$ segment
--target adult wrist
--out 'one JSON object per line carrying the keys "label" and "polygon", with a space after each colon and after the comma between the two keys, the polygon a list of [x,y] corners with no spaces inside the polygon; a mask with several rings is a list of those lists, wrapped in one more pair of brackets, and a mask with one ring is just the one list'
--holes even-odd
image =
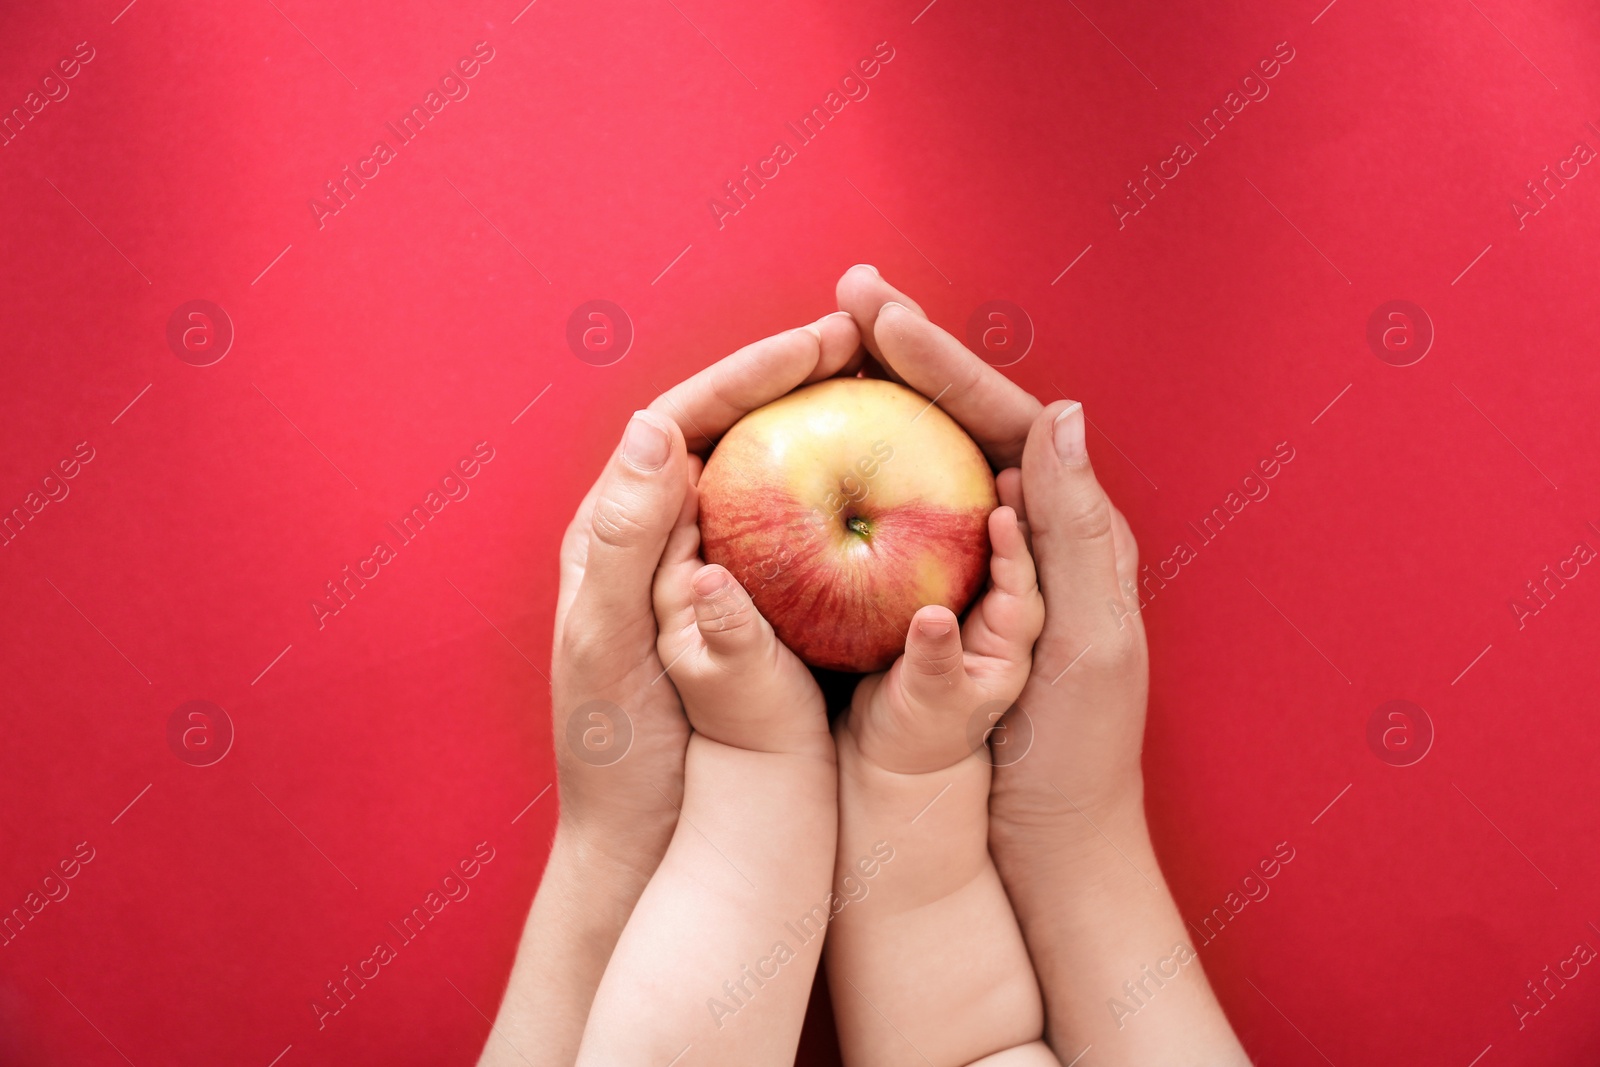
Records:
{"label": "adult wrist", "polygon": [[1020,816],[994,812],[990,824],[990,851],[1012,897],[1042,895],[1057,902],[1066,897],[1113,895],[1125,888],[1149,889],[1152,884],[1165,890],[1145,816],[1141,790],[1128,795],[1101,798],[1074,805],[1053,794],[1060,807],[1037,807]]}
{"label": "adult wrist", "polygon": [[1069,860],[1098,858],[1105,850],[1115,854],[1112,843],[1126,848],[1124,837],[1134,844],[1148,841],[1149,833],[1145,815],[1143,782],[1141,775],[1090,792],[1064,787],[1045,777],[1014,778],[1007,768],[996,769],[995,800],[991,804],[991,837],[997,850],[1025,855],[1041,855]]}
{"label": "adult wrist", "polygon": [[664,855],[671,838],[671,827],[641,829],[637,826],[624,831],[563,816],[558,819],[541,885],[552,878],[554,888],[565,891],[569,887],[599,905],[615,900],[631,910]]}

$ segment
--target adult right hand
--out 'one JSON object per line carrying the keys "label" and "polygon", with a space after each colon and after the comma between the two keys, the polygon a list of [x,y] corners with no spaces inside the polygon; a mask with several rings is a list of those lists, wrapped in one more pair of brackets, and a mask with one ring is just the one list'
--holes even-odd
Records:
{"label": "adult right hand", "polygon": [[[1031,729],[1031,748],[1011,759],[997,743],[990,803],[989,846],[1018,917],[1045,997],[1048,1042],[1062,1062],[1075,1061],[1090,1044],[1101,1064],[1236,1065],[1247,1061],[1202,973],[1186,928],[1159,869],[1145,819],[1141,755],[1148,688],[1148,653],[1136,594],[1137,547],[1127,522],[1100,487],[1088,458],[1083,407],[1073,400],[1044,405],[971,353],[869,267],[855,267],[838,284],[839,303],[860,322],[865,343],[897,379],[933,398],[973,436],[996,468],[1000,500],[1025,520],[1047,609],[1029,683],[1002,725],[1008,742]],[[1175,979],[1147,991],[1150,1000],[1127,998],[1123,982],[1148,982],[1147,970],[1172,965]],[[1121,1014],[1107,1006],[1124,997]]]}
{"label": "adult right hand", "polygon": [[[1048,407],[980,359],[957,339],[928,320],[921,308],[867,265],[853,267],[837,284],[838,301],[860,323],[864,343],[891,376],[937,401],[976,440],[996,470],[1000,502],[1016,510],[1031,540],[1047,605],[1045,628],[1035,651],[1033,676],[1018,703],[1031,717],[1031,727],[1007,720],[1008,738],[1029,727],[1036,737],[1028,759],[1011,766],[1000,756],[991,803],[993,832],[1001,837],[1038,825],[1054,843],[1084,834],[1100,841],[1078,811],[1143,813],[1139,758],[1144,728],[1148,659],[1134,586],[1138,554],[1131,527],[1100,486],[1087,459],[1082,404],[1060,400]],[[1058,436],[1074,457],[1066,460],[1054,449]]]}

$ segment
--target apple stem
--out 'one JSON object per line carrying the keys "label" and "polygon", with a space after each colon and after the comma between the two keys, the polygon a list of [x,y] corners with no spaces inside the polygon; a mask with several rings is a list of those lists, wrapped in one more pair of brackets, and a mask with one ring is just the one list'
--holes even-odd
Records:
{"label": "apple stem", "polygon": [[866,520],[859,517],[851,517],[846,522],[846,526],[853,532],[861,537],[866,538],[871,534],[871,526]]}

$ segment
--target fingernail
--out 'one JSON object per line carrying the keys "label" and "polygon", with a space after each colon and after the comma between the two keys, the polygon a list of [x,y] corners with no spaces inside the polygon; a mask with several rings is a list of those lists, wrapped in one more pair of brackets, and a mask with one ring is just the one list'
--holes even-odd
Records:
{"label": "fingernail", "polygon": [[729,585],[729,574],[721,568],[709,568],[697,573],[691,583],[696,594],[705,599],[711,599],[725,591]]}
{"label": "fingernail", "polygon": [[644,412],[635,412],[628,425],[623,442],[623,456],[633,466],[644,471],[654,471],[660,469],[668,458],[669,444],[666,432],[644,417]]}
{"label": "fingernail", "polygon": [[1087,461],[1083,409],[1080,402],[1073,402],[1056,416],[1053,431],[1054,445],[1063,464],[1071,467],[1082,466]]}
{"label": "fingernail", "polygon": [[940,617],[922,619],[919,623],[919,629],[922,634],[931,638],[942,638],[951,632],[952,626],[948,619]]}
{"label": "fingernail", "polygon": [[877,268],[871,264],[861,263],[854,266],[864,268],[872,272],[876,276],[881,278],[881,274]]}

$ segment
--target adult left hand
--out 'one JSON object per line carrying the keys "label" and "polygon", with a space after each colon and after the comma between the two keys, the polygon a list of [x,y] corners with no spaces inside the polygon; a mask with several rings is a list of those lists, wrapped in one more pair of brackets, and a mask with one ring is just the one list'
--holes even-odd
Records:
{"label": "adult left hand", "polygon": [[[689,731],[676,690],[662,674],[651,586],[669,534],[689,501],[702,459],[719,435],[746,413],[806,383],[844,371],[859,355],[859,334],[850,316],[834,313],[816,323],[757,341],[666,392],[633,418],[604,471],[578,509],[563,539],[552,658],[552,715],[560,808],[554,842],[525,928],[517,959],[482,1065],[569,1067],[575,1059],[589,1008],[614,945],[673,834],[683,796],[683,767]],[[620,761],[607,747],[628,744]],[[590,739],[610,742],[606,747],[589,747]]]}

